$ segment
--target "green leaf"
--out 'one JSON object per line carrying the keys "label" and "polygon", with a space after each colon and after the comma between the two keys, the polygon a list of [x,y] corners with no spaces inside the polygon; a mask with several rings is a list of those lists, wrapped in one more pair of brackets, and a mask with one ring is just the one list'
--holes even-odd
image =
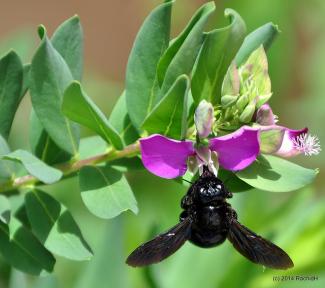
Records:
{"label": "green leaf", "polygon": [[80,159],[84,159],[92,157],[107,152],[108,148],[108,144],[101,137],[96,135],[96,136],[85,137],[81,139],[79,149],[79,155]]}
{"label": "green leaf", "polygon": [[123,92],[123,93],[119,98],[113,109],[113,110],[110,115],[109,120],[111,124],[116,130],[120,135],[125,145],[128,145],[135,142],[136,140],[140,138],[140,137],[136,129],[132,123],[128,114],[126,102],[125,92]]}
{"label": "green leaf", "polygon": [[56,30],[53,35],[51,39],[52,44],[57,51],[58,51],[65,61],[69,67],[73,77],[76,80],[81,80],[83,71],[83,49],[84,51],[83,42],[83,31],[81,26],[79,16],[74,16],[61,24]]}
{"label": "green leaf", "polygon": [[171,9],[173,2],[168,2],[160,5],[151,12],[144,22],[136,38],[128,61],[126,75],[126,101],[131,121],[139,131],[143,121],[152,107],[155,96],[155,87],[157,86],[156,71],[159,60],[164,51],[168,46],[170,30]]}
{"label": "green leaf", "polygon": [[126,179],[122,173],[108,166],[103,167],[91,166],[86,166],[81,169],[79,179],[82,200],[88,209],[95,215],[101,218],[108,219],[118,216],[119,214],[129,209],[136,214],[138,211],[137,204],[132,191]]}
{"label": "green leaf", "polygon": [[24,64],[23,67],[23,80],[21,93],[20,100],[24,97],[28,90],[30,86],[30,72],[31,64]]}
{"label": "green leaf", "polygon": [[[74,16],[66,21],[57,28],[51,40],[53,46],[61,55],[68,65],[74,79],[79,80],[81,79],[83,67],[83,31],[78,16]],[[51,165],[62,162],[68,161],[72,156],[67,153],[58,147],[45,130],[40,122],[34,112],[32,112],[30,120],[30,143],[34,154],[45,162]]]}
{"label": "green leaf", "polygon": [[6,139],[8,139],[9,134],[14,117],[19,104],[21,99],[21,95],[23,79],[23,67],[21,61],[19,57],[14,51],[10,51],[7,55],[0,59],[0,134]]}
{"label": "green leaf", "polygon": [[[203,33],[205,26],[210,16],[215,9],[215,6],[213,2],[209,2],[202,6],[199,13],[201,17],[188,35],[179,49],[176,54],[170,62],[169,66],[166,70],[165,77],[161,88],[161,92],[159,97],[162,98],[180,75],[185,74],[189,75],[192,70],[203,41],[204,40]],[[209,59],[210,62],[214,59]],[[215,57],[214,53],[212,57]]]}
{"label": "green leaf", "polygon": [[3,160],[1,158],[1,156],[5,155],[10,153],[10,149],[5,139],[0,135],[0,183],[10,181],[15,171],[14,163],[11,162],[13,161]]}
{"label": "green leaf", "polygon": [[36,156],[41,160],[47,164],[52,165],[69,161],[72,156],[66,152],[56,145],[56,143],[51,139],[49,135],[44,129],[33,109],[32,110],[30,116],[30,126],[31,128],[29,134],[29,139],[31,150],[35,156]]}
{"label": "green leaf", "polygon": [[268,23],[264,25],[255,30],[248,35],[246,37],[235,58],[235,61],[237,65],[238,66],[242,65],[248,58],[250,54],[260,46],[263,45],[264,49],[267,50],[269,49],[276,37],[279,33],[280,32],[277,26],[272,23]]}
{"label": "green leaf", "polygon": [[184,43],[186,39],[194,28],[197,26],[195,25],[202,25],[200,24],[200,20],[205,14],[207,9],[206,5],[205,5],[198,9],[189,22],[183,31],[175,38],[170,41],[170,44],[168,48],[163,55],[159,61],[157,69],[157,76],[160,87],[161,86],[163,82],[167,69],[173,59],[178,52],[181,47]]}
{"label": "green leaf", "polygon": [[[9,263],[18,270],[34,275],[39,275],[44,273],[45,271],[50,272],[52,271],[55,263],[55,259],[51,253],[43,247],[30,231],[23,226],[14,218],[13,218],[8,226],[0,221],[0,252]],[[9,231],[9,227],[10,225],[10,233]]]}
{"label": "green leaf", "polygon": [[53,253],[77,261],[88,260],[92,257],[92,251],[85,241],[77,224],[68,210],[61,204],[47,193],[39,190],[35,190],[26,194],[25,201],[27,213],[33,232],[45,247]]}
{"label": "green leaf", "polygon": [[160,134],[165,135],[174,139],[183,139],[186,137],[187,127],[187,100],[190,83],[189,79],[186,75],[182,75],[176,80],[174,84],[167,93],[154,108],[144,121],[143,128],[150,133],[156,133]]}
{"label": "green leaf", "polygon": [[10,213],[11,208],[10,207],[10,203],[5,195],[0,195],[0,221],[2,221],[4,223],[8,224],[10,221],[11,211]]}
{"label": "green leaf", "polygon": [[3,159],[11,160],[20,162],[29,173],[44,183],[49,184],[56,182],[62,177],[62,172],[59,170],[51,167],[44,163],[29,152],[22,150],[17,150],[7,155],[3,155],[2,158]]}
{"label": "green leaf", "polygon": [[246,31],[246,27],[244,22],[238,13],[231,9],[225,9],[225,16],[231,20],[230,24],[226,27],[210,31],[205,35],[205,39],[197,61],[198,61],[195,69],[192,81],[192,91],[194,102],[197,104],[204,99],[211,103],[215,104],[220,102],[221,90],[222,82],[229,67],[244,39]]}
{"label": "green leaf", "polygon": [[72,155],[76,155],[78,150],[79,134],[79,127],[75,124],[68,121],[63,115],[61,111],[62,100],[64,91],[73,79],[68,66],[62,57],[54,48],[51,43],[45,35],[32,61],[30,75],[30,90],[33,107],[43,127],[57,145],[66,152]]}
{"label": "green leaf", "polygon": [[62,110],[64,114],[72,120],[81,124],[89,128],[97,133],[106,141],[112,144],[115,148],[119,149],[123,148],[122,140],[118,133],[111,124],[110,124],[105,116],[96,105],[86,94],[78,82],[74,82],[65,90],[62,106]]}
{"label": "green leaf", "polygon": [[299,189],[311,183],[314,179],[317,173],[315,170],[305,168],[278,157],[267,155],[259,157],[254,163],[245,169],[236,173],[239,178],[253,187],[266,191],[275,192],[287,192]]}

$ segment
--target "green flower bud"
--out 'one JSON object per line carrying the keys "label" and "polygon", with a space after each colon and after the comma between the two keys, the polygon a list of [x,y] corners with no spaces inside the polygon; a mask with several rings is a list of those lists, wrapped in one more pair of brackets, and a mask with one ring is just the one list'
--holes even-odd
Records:
{"label": "green flower bud", "polygon": [[242,111],[248,103],[249,102],[249,98],[247,94],[243,94],[245,95],[240,96],[236,103],[236,105],[238,108],[238,109]]}
{"label": "green flower bud", "polygon": [[194,120],[197,132],[197,134],[200,138],[204,138],[208,136],[212,131],[212,129],[214,121],[214,109],[211,103],[207,102],[206,100],[202,100],[196,109],[194,116]]}
{"label": "green flower bud", "polygon": [[225,95],[221,97],[221,104],[223,108],[227,108],[235,104],[238,99],[238,96],[226,95]]}
{"label": "green flower bud", "polygon": [[239,118],[240,122],[245,123],[247,123],[251,122],[253,115],[254,115],[256,106],[255,103],[252,102],[246,106],[244,110],[241,114]]}

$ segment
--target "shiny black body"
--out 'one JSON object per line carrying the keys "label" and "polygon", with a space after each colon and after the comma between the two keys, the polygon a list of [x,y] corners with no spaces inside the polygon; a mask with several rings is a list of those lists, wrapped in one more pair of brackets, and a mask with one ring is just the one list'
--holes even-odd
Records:
{"label": "shiny black body", "polygon": [[157,236],[153,239],[141,245],[131,253],[126,262],[130,265],[136,267],[144,266],[159,262],[168,257],[175,252],[188,240],[197,246],[205,248],[213,247],[221,244],[227,239],[232,243],[235,249],[245,257],[254,263],[275,269],[287,269],[293,267],[293,263],[289,256],[280,248],[269,241],[256,234],[241,224],[237,220],[237,214],[225,200],[232,197],[232,193],[228,191],[223,182],[212,174],[205,166],[204,171],[197,181],[191,185],[187,193],[183,198],[181,202],[181,207],[183,210],[180,215],[179,223],[164,233]]}
{"label": "shiny black body", "polygon": [[180,214],[180,221],[182,221],[189,216],[193,221],[189,241],[198,246],[205,248],[217,246],[225,241],[227,237],[229,229],[229,218],[237,217],[235,212],[225,200],[232,197],[232,193],[229,192],[221,180],[217,178],[206,168],[201,176],[190,188],[187,193],[183,198],[181,202],[181,208],[185,210]]}

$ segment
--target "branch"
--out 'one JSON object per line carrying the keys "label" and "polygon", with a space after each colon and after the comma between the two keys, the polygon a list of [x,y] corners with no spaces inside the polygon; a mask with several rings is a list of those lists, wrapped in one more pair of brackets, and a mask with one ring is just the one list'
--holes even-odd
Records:
{"label": "branch", "polygon": [[[123,150],[111,150],[105,153],[94,156],[86,159],[78,160],[74,162],[68,162],[54,165],[54,167],[62,172],[63,176],[67,176],[79,171],[82,167],[91,165],[95,165],[99,163],[110,162],[117,159],[134,157],[138,154],[140,150],[139,143],[135,143],[125,147]],[[11,180],[11,181],[0,186],[0,192],[5,192],[33,185],[42,184],[38,179],[31,175],[26,175]]]}

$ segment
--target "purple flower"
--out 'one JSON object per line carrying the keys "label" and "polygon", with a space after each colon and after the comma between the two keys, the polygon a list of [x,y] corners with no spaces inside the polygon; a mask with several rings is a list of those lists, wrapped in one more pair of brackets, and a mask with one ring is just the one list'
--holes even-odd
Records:
{"label": "purple flower", "polygon": [[260,151],[259,138],[259,129],[252,128],[247,126],[244,126],[233,133],[223,136],[210,139],[208,146],[195,147],[194,142],[186,140],[180,141],[170,139],[162,135],[156,134],[140,139],[140,144],[142,159],[145,168],[157,176],[170,179],[184,175],[188,167],[188,160],[193,158],[197,162],[199,168],[206,164],[212,172],[216,173],[213,163],[217,157],[219,165],[227,170],[236,171],[242,170],[254,162]]}
{"label": "purple flower", "polygon": [[[292,157],[302,153],[306,155],[317,155],[321,150],[319,141],[316,136],[312,136],[308,134],[308,128],[297,130],[290,129],[276,124],[277,118],[273,113],[272,108],[267,104],[263,104],[258,110],[256,114],[256,122],[261,130],[261,146],[263,146],[263,133],[271,132],[269,134],[272,139],[277,142],[271,147],[276,147],[276,149],[265,151],[264,152],[262,147],[262,152],[269,153],[284,157]],[[277,131],[277,133],[281,133],[281,137],[276,137],[271,133],[274,132]],[[266,135],[265,140],[267,141],[269,140]]]}

